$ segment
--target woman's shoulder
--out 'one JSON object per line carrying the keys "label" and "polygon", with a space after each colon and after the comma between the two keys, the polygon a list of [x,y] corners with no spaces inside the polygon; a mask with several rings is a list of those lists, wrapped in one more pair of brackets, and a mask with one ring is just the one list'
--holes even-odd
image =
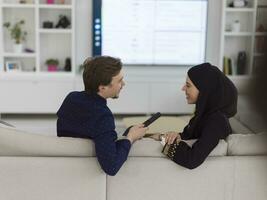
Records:
{"label": "woman's shoulder", "polygon": [[207,118],[211,120],[226,121],[224,120],[228,121],[228,119],[225,114],[220,111],[217,111],[213,112],[211,114],[207,115]]}
{"label": "woman's shoulder", "polygon": [[215,111],[217,112],[214,112],[207,116],[206,121],[206,123],[212,126],[216,126],[217,128],[221,128],[219,129],[226,131],[229,135],[232,131],[229,120],[226,115],[219,111]]}

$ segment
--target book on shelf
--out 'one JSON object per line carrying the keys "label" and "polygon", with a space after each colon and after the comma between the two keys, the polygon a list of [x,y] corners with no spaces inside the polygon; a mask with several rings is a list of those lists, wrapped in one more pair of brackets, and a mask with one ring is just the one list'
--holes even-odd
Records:
{"label": "book on shelf", "polygon": [[232,75],[236,74],[236,69],[235,62],[234,58],[230,58],[225,56],[223,58],[223,73],[226,75]]}
{"label": "book on shelf", "polygon": [[227,75],[231,75],[233,74],[233,70],[234,60],[231,58],[224,56],[223,61],[223,73]]}

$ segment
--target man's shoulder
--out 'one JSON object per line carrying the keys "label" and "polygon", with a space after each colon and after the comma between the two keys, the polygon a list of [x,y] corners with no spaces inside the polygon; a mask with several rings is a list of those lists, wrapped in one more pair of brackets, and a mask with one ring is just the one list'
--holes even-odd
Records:
{"label": "man's shoulder", "polygon": [[73,91],[69,93],[66,97],[66,99],[80,98],[85,96],[84,92],[85,93],[84,91]]}

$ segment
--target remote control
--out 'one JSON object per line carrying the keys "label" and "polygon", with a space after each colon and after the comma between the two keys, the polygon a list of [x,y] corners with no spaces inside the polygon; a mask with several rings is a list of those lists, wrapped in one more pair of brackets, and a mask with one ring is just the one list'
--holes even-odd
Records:
{"label": "remote control", "polygon": [[[160,114],[162,113],[158,112],[157,113],[153,115],[147,120],[143,123],[145,128],[146,127],[148,126],[156,120],[162,115]],[[123,134],[123,136],[127,136],[128,133],[131,127],[132,129],[132,127],[131,125],[130,128],[129,126]]]}
{"label": "remote control", "polygon": [[158,111],[157,113],[153,115],[147,120],[143,123],[145,127],[149,126],[149,125],[159,118],[161,115],[160,111],[159,113]]}

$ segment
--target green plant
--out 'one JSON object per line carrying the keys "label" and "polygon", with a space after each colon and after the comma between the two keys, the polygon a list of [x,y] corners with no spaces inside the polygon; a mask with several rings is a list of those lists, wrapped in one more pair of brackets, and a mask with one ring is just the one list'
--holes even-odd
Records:
{"label": "green plant", "polygon": [[56,67],[59,63],[60,62],[56,59],[47,59],[45,63],[47,64],[45,65],[56,65]]}
{"label": "green plant", "polygon": [[22,25],[26,24],[25,23],[24,19],[17,22],[13,25],[12,26],[10,22],[7,22],[2,25],[7,28],[10,32],[12,40],[13,39],[14,39],[16,44],[19,44],[26,39],[27,32],[22,30]]}

